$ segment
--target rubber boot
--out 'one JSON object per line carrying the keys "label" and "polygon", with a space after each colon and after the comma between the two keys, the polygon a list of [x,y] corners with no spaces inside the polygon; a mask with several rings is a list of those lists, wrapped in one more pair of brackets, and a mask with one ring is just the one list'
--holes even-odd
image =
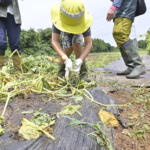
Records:
{"label": "rubber boot", "polygon": [[13,63],[15,71],[17,71],[21,72],[21,65],[22,65],[21,61],[21,57],[18,55],[13,55]]}
{"label": "rubber boot", "polygon": [[137,66],[136,66],[129,75],[125,76],[129,79],[135,79],[141,77],[139,76],[145,74],[145,70],[143,65],[139,66],[141,65]]}
{"label": "rubber boot", "polygon": [[131,73],[126,76],[127,78],[131,78],[132,79],[137,78],[141,75],[145,73],[145,71],[141,60],[140,57],[137,52],[137,48],[133,42],[133,40],[129,40],[122,45],[124,49],[124,51],[127,56],[125,59],[126,59],[127,64],[125,65],[129,66],[127,67],[132,69]]}
{"label": "rubber boot", "polygon": [[4,56],[2,55],[0,55],[0,70],[4,65]]}
{"label": "rubber boot", "polygon": [[61,64],[59,65],[58,76],[62,78],[65,76],[65,64]]}
{"label": "rubber boot", "polygon": [[132,69],[131,68],[127,68],[127,69],[121,72],[118,72],[117,75],[127,75],[131,73],[132,71]]}
{"label": "rubber boot", "polygon": [[80,80],[84,79],[82,80],[84,80],[88,82],[92,82],[91,81],[88,77],[88,71],[86,66],[84,62],[81,66],[80,73],[79,72]]}
{"label": "rubber boot", "polygon": [[131,73],[134,67],[134,65],[131,60],[130,60],[127,52],[126,51],[125,47],[123,45],[120,49],[121,54],[125,64],[127,67],[127,69],[121,72],[118,72],[117,75],[127,75]]}

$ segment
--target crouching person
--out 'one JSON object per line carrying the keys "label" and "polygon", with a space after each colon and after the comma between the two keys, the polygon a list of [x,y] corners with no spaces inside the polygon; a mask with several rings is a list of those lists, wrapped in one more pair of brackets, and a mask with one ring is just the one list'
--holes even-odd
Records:
{"label": "crouching person", "polygon": [[11,51],[13,52],[16,50],[18,50],[18,52],[14,53],[13,57],[13,61],[14,67],[16,71],[21,71],[21,59],[19,54],[18,56],[18,53],[20,54],[21,51],[20,44],[20,35],[21,27],[20,29],[21,22],[21,18],[19,9],[18,0],[7,0],[3,1],[0,1],[0,68],[2,68],[4,64],[4,59],[5,51],[7,48],[7,37],[8,35],[8,39]]}
{"label": "crouching person", "polygon": [[[74,52],[76,57],[75,64],[80,76],[80,79],[84,79],[87,78],[87,69],[85,63],[85,59],[90,51],[91,51],[92,45],[91,32],[90,27],[92,23],[92,17],[85,7],[81,0],[75,0],[77,1],[71,0],[63,0],[60,2],[52,7],[51,13],[52,23],[53,21],[52,32],[52,45],[60,57],[61,58],[59,70],[58,75],[61,77],[65,76],[65,70],[71,70],[72,68],[72,62],[70,58],[69,57],[74,50]],[[61,34],[62,46],[59,42],[60,36]],[[85,44],[84,48],[82,47],[83,39],[84,37],[84,44]]]}

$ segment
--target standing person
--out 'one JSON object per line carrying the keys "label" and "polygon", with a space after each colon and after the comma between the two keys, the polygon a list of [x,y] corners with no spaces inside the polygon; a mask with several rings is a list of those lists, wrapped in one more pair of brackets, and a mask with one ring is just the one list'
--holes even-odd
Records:
{"label": "standing person", "polygon": [[[20,43],[20,35],[21,27],[20,29],[21,21],[20,11],[19,9],[18,0],[0,0],[0,67],[1,69],[4,64],[4,59],[5,51],[7,48],[7,37],[8,35],[8,39],[11,51],[18,50],[19,54],[21,52]],[[21,59],[17,52],[13,55],[13,61],[14,67],[16,71],[20,71],[21,69]]]}
{"label": "standing person", "polygon": [[[73,51],[74,51],[76,58],[75,63],[80,76],[80,79],[86,78],[88,74],[87,73],[87,69],[85,63],[85,59],[90,51],[91,51],[92,45],[91,32],[90,27],[92,23],[93,18],[84,6],[82,0],[63,0],[60,2],[52,7],[51,13],[52,23],[53,21],[52,34],[52,45],[60,57],[61,58],[59,70],[58,75],[61,77],[65,76],[65,70],[71,70],[72,68],[72,62],[70,58],[69,60],[69,57]],[[62,44],[62,48],[59,42],[60,34],[61,34]],[[84,44],[85,44],[84,48],[82,48],[83,36],[84,38]]]}
{"label": "standing person", "polygon": [[141,75],[145,73],[144,67],[141,60],[139,54],[138,56],[137,48],[135,45],[133,40],[131,40],[129,36],[131,32],[132,23],[133,23],[135,16],[137,4],[137,0],[114,0],[112,5],[108,11],[107,16],[107,21],[112,21],[110,20],[114,19],[114,25],[113,32],[113,36],[120,51],[124,61],[127,67],[127,69],[121,72],[118,72],[117,75],[126,75],[127,78],[132,79],[137,78]]}

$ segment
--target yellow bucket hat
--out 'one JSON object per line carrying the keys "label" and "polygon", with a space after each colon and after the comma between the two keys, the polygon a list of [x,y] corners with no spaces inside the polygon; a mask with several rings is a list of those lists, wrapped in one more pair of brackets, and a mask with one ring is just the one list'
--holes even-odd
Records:
{"label": "yellow bucket hat", "polygon": [[93,21],[93,18],[86,8],[84,8],[84,4],[83,4],[82,0],[62,0],[62,1],[58,3],[54,6],[52,7],[51,12],[51,18],[54,25],[61,31],[70,33],[75,34],[79,34],[83,33],[88,30],[91,25]]}

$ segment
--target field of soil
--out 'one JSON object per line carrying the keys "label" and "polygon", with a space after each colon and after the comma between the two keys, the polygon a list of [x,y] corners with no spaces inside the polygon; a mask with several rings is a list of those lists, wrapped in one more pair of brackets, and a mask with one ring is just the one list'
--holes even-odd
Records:
{"label": "field of soil", "polygon": [[[102,107],[97,106],[85,98],[84,97],[82,101],[76,102],[72,97],[68,98],[63,98],[56,100],[50,101],[48,94],[30,93],[28,96],[20,95],[14,97],[10,102],[7,108],[5,116],[5,122],[1,125],[6,129],[6,133],[0,137],[0,150],[102,150],[106,149],[102,146],[99,146],[97,142],[85,134],[93,131],[90,127],[80,129],[72,127],[65,127],[70,122],[65,118],[58,118],[57,117],[56,114],[61,111],[63,107],[70,104],[74,105],[79,103],[82,107],[80,113],[84,116],[80,117],[78,113],[71,116],[79,120],[94,123],[100,121],[97,116],[98,112]],[[141,76],[139,79],[128,79],[124,76],[117,76],[115,73],[126,68],[124,64],[122,59],[117,60],[110,63],[106,66],[102,68],[90,68],[90,78],[97,82],[97,87],[88,89],[94,98],[101,103],[108,104],[125,104],[125,106],[121,107],[122,111],[119,115],[127,121],[128,125],[125,127],[120,123],[119,127],[113,128],[104,128],[112,144],[115,148],[115,150],[149,150],[150,148],[150,107],[150,56],[146,55],[141,55],[146,70],[146,74]],[[32,114],[25,114],[21,112],[32,110],[35,111],[40,110],[48,114],[52,117],[57,118],[56,123],[54,127],[54,131],[53,135],[57,138],[56,143],[54,143],[44,136],[41,137],[36,140],[27,142],[23,140],[23,138],[18,135],[18,131],[21,125],[22,118],[30,119]],[[4,101],[0,101],[0,112],[1,114],[5,104]],[[89,60],[91,60],[98,56],[95,54],[89,56]],[[113,108],[112,113],[115,113],[115,108]]]}

